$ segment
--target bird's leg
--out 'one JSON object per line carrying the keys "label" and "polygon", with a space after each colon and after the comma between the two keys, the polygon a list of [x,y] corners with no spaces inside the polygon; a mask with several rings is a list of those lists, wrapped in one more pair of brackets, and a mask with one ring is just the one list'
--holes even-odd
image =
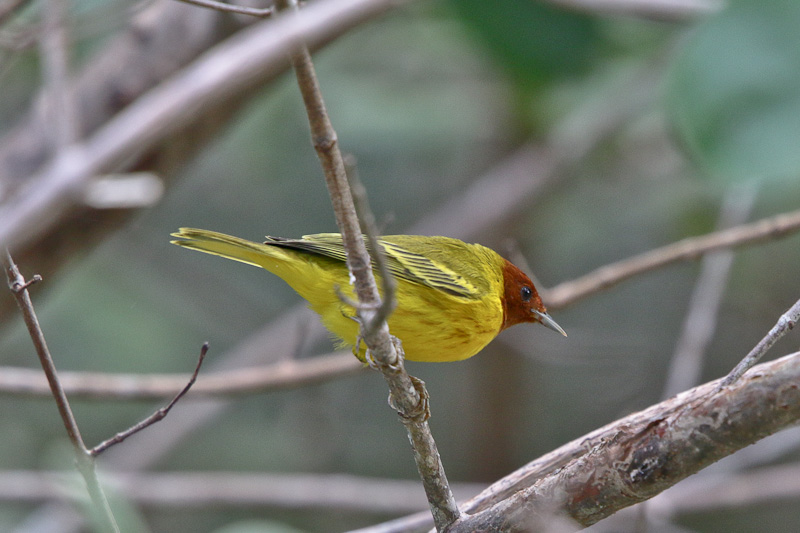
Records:
{"label": "bird's leg", "polygon": [[[371,369],[375,370],[379,370],[378,363],[372,355],[369,347],[366,347],[365,350],[363,362]],[[359,333],[356,339],[356,342],[354,348],[354,354],[357,358],[362,359],[358,355],[360,350],[360,346],[363,340],[363,336]]]}
{"label": "bird's leg", "polygon": [[[369,368],[376,370],[379,368],[368,347],[365,348],[364,358],[359,357],[359,354],[363,340],[363,336],[361,334],[361,330],[363,326],[363,323],[359,316],[348,314],[343,307],[339,309],[343,317],[355,321],[359,326],[359,333],[357,334],[356,341],[353,347],[353,355],[364,362]],[[343,297],[340,293],[340,298]]]}

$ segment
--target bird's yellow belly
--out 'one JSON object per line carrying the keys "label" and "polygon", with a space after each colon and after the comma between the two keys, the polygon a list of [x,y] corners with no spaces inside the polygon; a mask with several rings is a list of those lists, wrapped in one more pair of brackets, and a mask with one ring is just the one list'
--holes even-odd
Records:
{"label": "bird's yellow belly", "polygon": [[[476,300],[456,297],[410,283],[400,282],[397,289],[398,306],[388,320],[390,333],[400,339],[407,359],[414,361],[443,362],[462,360],[474,356],[497,335],[502,325],[502,305],[498,299],[487,298]],[[351,317],[354,309],[342,303],[333,293],[331,298],[325,298],[321,305],[312,305],[312,309],[319,313],[325,326],[349,345],[354,345],[358,334],[358,325]],[[358,356],[363,359],[364,351],[363,345]],[[309,301],[320,301],[318,296],[314,299]]]}

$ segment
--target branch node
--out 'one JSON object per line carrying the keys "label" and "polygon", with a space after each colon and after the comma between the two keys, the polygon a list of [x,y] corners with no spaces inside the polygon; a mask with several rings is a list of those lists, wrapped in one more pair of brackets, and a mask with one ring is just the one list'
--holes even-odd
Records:
{"label": "branch node", "polygon": [[42,275],[36,274],[30,279],[25,281],[16,280],[10,284],[10,289],[16,294],[26,290],[31,286],[38,282],[43,281]]}

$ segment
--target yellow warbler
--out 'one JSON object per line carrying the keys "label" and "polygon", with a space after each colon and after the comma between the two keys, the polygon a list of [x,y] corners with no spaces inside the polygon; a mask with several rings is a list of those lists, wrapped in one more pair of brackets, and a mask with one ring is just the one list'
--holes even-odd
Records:
{"label": "yellow warbler", "polygon": [[[524,322],[537,322],[566,336],[565,332],[548,314],[531,280],[521,270],[489,248],[446,237],[395,235],[379,237],[390,271],[397,281],[397,307],[388,320],[390,331],[402,341],[406,358],[415,361],[438,362],[462,360],[474,356],[505,328]],[[358,333],[358,324],[353,320],[354,310],[337,296],[336,287],[350,296],[352,292],[341,235],[332,233],[307,235],[299,239],[268,237],[262,244],[203,229],[181,228],[174,236],[173,244],[261,267],[283,279],[310,304],[311,309],[320,315],[324,325],[347,345],[355,345]],[[363,351],[357,355],[363,360]]]}

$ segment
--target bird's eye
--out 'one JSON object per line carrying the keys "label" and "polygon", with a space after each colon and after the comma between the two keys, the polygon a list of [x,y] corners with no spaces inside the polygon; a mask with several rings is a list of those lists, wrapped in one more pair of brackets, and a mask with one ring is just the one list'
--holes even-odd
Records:
{"label": "bird's eye", "polygon": [[529,301],[532,296],[532,289],[526,286],[521,288],[521,296],[523,301]]}

